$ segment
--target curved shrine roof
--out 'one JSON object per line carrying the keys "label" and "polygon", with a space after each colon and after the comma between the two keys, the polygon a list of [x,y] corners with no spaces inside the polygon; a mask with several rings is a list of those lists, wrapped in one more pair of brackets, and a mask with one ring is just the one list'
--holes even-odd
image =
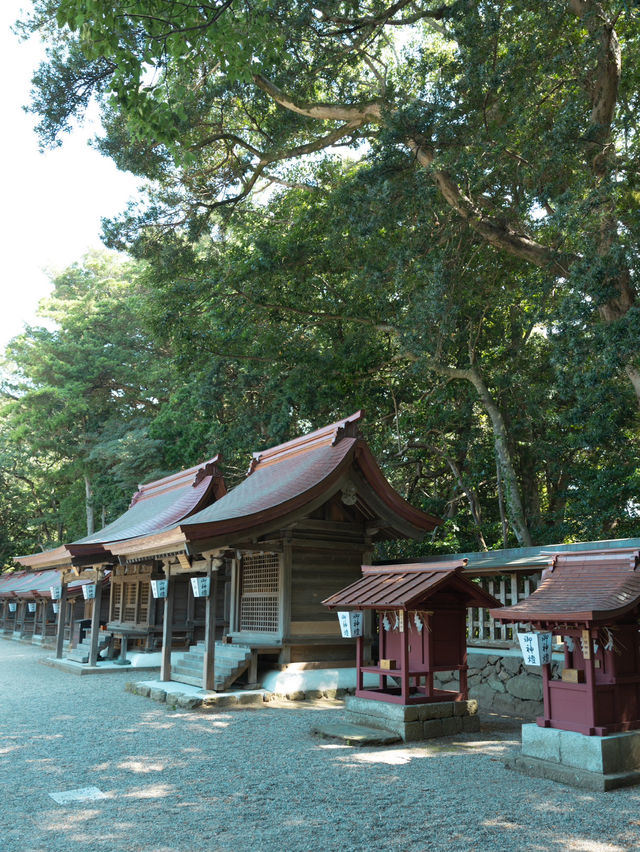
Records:
{"label": "curved shrine roof", "polygon": [[213,500],[220,499],[226,492],[224,481],[217,465],[221,457],[218,455],[204,463],[141,486],[133,497],[127,511],[114,521],[95,533],[52,550],[15,558],[20,564],[32,568],[69,565],[74,557],[108,554],[110,543],[153,533],[176,523],[205,506]]}
{"label": "curved shrine roof", "polygon": [[462,575],[464,563],[453,565],[449,562],[432,563],[428,567],[411,564],[388,566],[362,566],[363,577],[325,600],[321,603],[331,609],[344,608],[375,609],[409,609],[426,601],[439,591],[457,592],[464,600],[466,606],[489,607],[499,606],[498,601],[486,592],[477,584]]}
{"label": "curved shrine roof", "polygon": [[264,525],[276,524],[297,510],[313,505],[314,501],[327,499],[354,463],[369,487],[398,523],[401,519],[417,538],[438,524],[440,520],[414,508],[397,493],[386,480],[367,446],[358,436],[357,425],[363,414],[358,413],[304,436],[253,455],[253,459],[246,478],[222,498],[160,534],[156,543],[137,539],[114,546],[113,553],[131,553],[153,544],[170,546],[189,541],[227,537],[244,532],[251,532]]}
{"label": "curved shrine roof", "polygon": [[[23,571],[15,572],[9,575],[0,575],[0,599],[26,599],[51,598],[50,588],[60,583],[60,575],[58,570],[54,569],[39,571]],[[93,581],[88,578],[71,580],[68,584],[68,590],[72,592],[79,589],[84,585]],[[106,571],[105,578],[110,574]]]}
{"label": "curved shrine roof", "polygon": [[605,551],[564,553],[550,557],[540,585],[530,596],[517,604],[492,612],[493,616],[503,621],[518,622],[552,622],[609,623],[640,606],[640,549],[622,549]]}

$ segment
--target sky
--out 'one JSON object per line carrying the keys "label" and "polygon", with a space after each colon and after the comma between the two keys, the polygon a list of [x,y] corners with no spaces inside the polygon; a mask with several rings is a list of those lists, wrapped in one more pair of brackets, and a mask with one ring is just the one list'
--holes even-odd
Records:
{"label": "sky", "polygon": [[23,328],[25,322],[34,323],[38,303],[51,290],[49,273],[61,270],[80,259],[87,250],[100,247],[100,217],[114,215],[123,210],[128,200],[137,195],[137,182],[132,176],[119,172],[111,161],[90,148],[86,142],[96,133],[96,127],[81,127],[65,137],[63,147],[42,154],[38,149],[38,141],[33,129],[36,119],[21,108],[28,103],[31,76],[44,55],[41,45],[33,40],[22,44],[10,29],[23,8],[29,8],[25,0],[1,0],[0,8],[0,99],[4,131],[0,135],[0,162],[4,163],[2,187],[3,203],[0,207],[0,244],[2,248],[0,287],[2,306],[0,313],[0,349]]}

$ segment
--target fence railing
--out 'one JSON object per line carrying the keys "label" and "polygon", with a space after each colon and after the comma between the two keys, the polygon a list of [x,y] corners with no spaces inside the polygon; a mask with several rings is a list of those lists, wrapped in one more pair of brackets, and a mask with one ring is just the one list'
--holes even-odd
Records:
{"label": "fence railing", "polygon": [[[498,648],[517,643],[516,633],[521,625],[513,624],[502,624],[494,620],[490,615],[488,608],[468,608],[467,621],[467,641],[469,645],[478,645],[489,646],[495,644]],[[537,587],[540,581],[540,573],[530,574],[523,574],[515,572],[499,576],[477,578],[476,581],[490,594],[504,605],[512,605],[529,596]]]}

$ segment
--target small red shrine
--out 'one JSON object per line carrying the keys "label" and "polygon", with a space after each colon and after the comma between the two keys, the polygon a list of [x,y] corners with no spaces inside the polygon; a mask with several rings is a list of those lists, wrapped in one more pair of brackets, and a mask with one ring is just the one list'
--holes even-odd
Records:
{"label": "small red shrine", "polygon": [[517,604],[491,613],[496,618],[506,622],[530,623],[534,630],[550,632],[564,639],[564,668],[561,679],[552,679],[549,663],[542,665],[544,716],[537,719],[538,726],[600,736],[640,729],[640,551],[632,549],[556,554],[543,575],[542,583],[531,596]]}
{"label": "small red shrine", "polygon": [[[406,705],[448,701],[462,701],[467,699],[466,607],[496,607],[500,604],[478,585],[462,575],[466,560],[458,564],[450,563],[412,564],[362,567],[362,578],[324,601],[324,605],[333,610],[368,610],[376,614],[379,639],[379,661],[372,666],[363,662],[364,643],[370,640],[361,635],[356,639],[357,679],[356,696]],[[439,671],[456,671],[460,674],[458,692],[433,688],[433,674]],[[364,687],[364,673],[379,675],[379,686],[375,688]]]}

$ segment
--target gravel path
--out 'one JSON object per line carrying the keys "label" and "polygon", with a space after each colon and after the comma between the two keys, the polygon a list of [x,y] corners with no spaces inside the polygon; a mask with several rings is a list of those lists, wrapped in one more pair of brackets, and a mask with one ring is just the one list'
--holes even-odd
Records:
{"label": "gravel path", "polygon": [[[640,848],[640,787],[593,795],[505,770],[501,759],[518,746],[519,728],[496,717],[486,717],[482,733],[462,735],[425,745],[360,749],[326,743],[309,735],[314,724],[341,719],[340,702],[297,703],[207,714],[179,711],[123,691],[130,672],[80,678],[39,664],[43,650],[0,638],[0,851],[5,852],[192,852],[199,850],[302,852],[309,850],[399,850],[491,850],[615,852]],[[108,798],[63,806],[53,802],[48,793],[96,785]]]}

